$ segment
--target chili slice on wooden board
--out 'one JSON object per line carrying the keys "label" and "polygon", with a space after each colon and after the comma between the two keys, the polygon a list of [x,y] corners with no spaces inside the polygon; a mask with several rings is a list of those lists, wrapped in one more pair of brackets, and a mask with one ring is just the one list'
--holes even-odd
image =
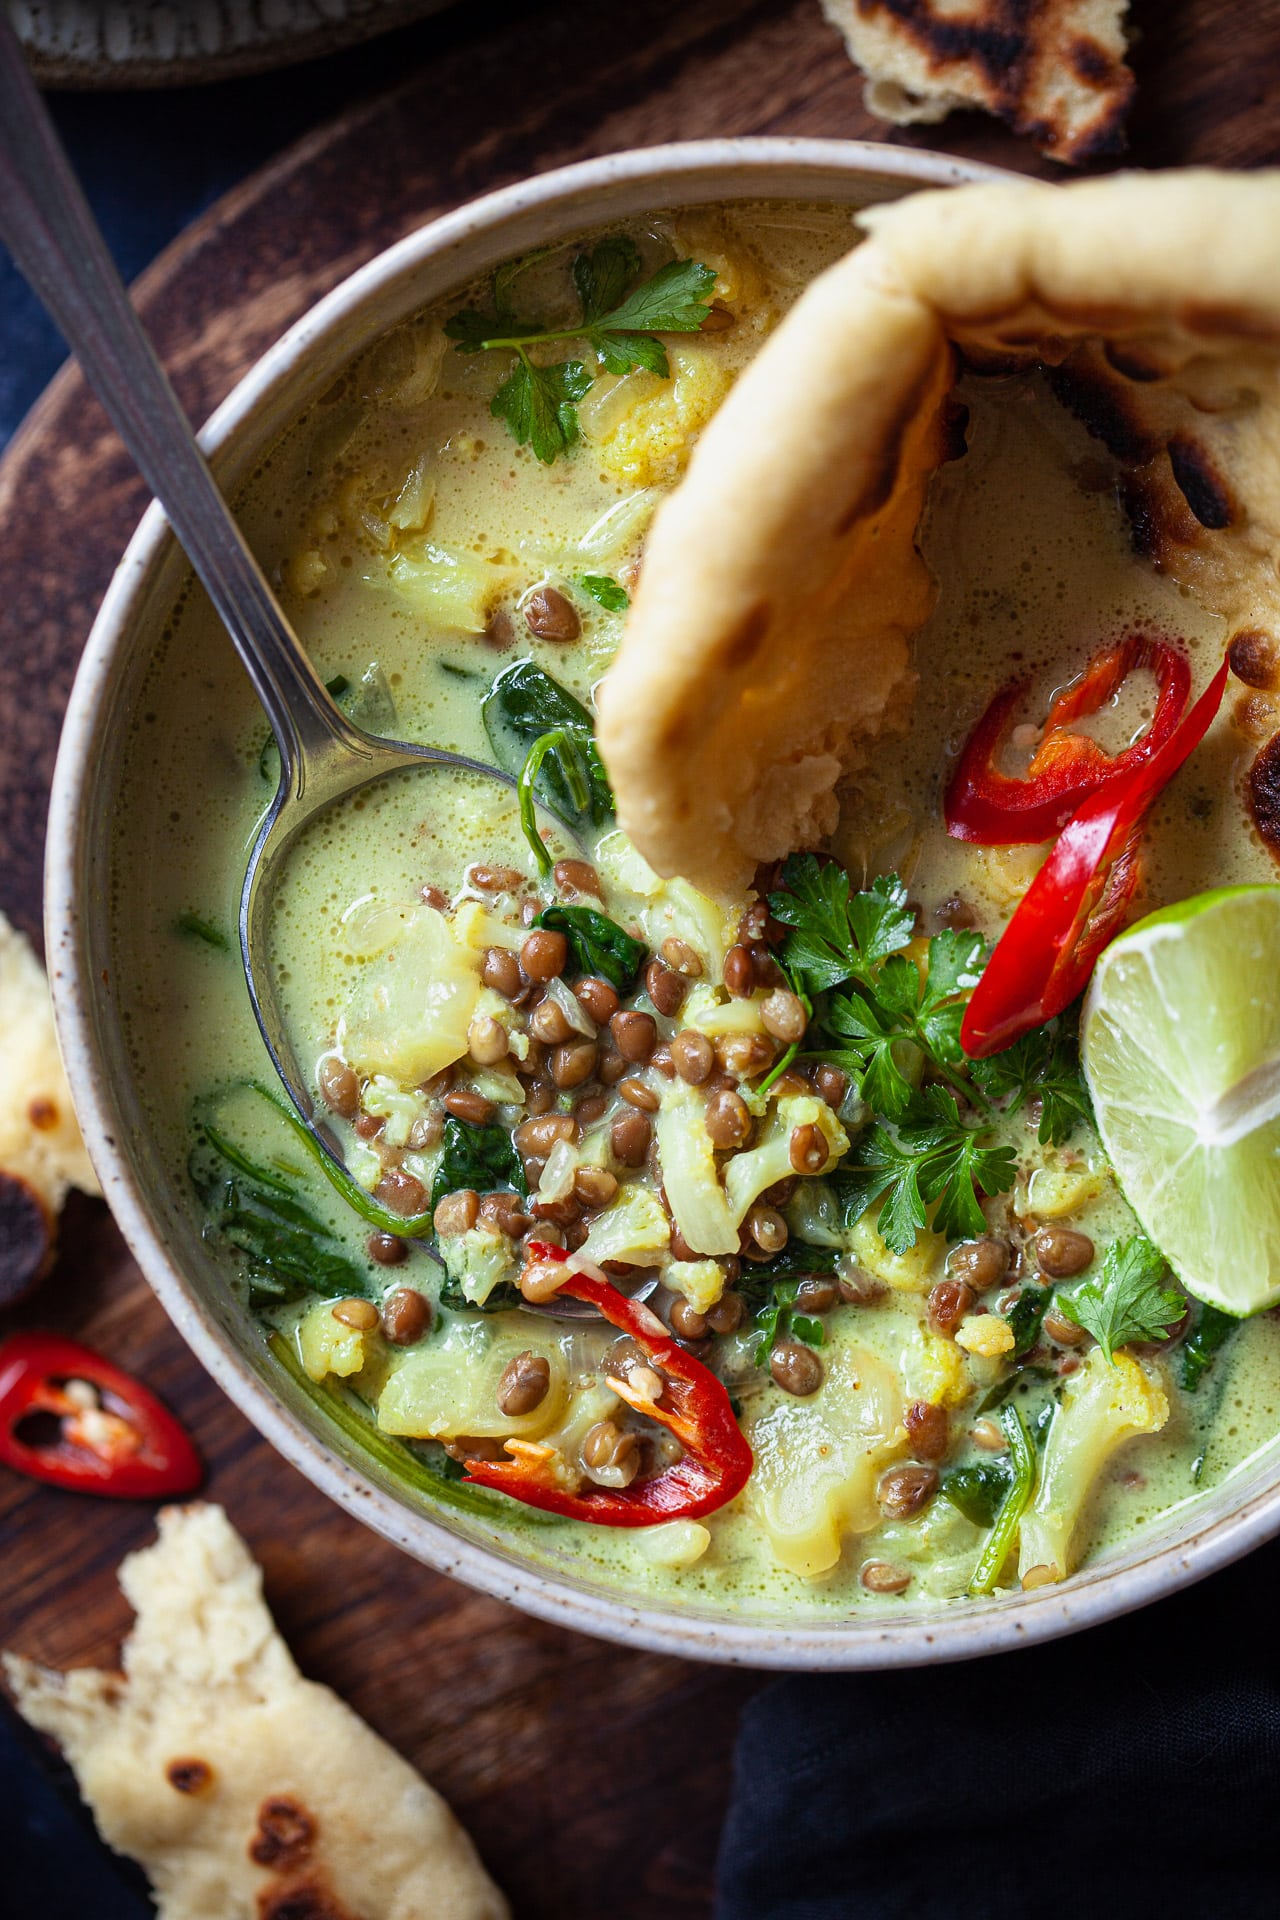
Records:
{"label": "chili slice on wooden board", "polygon": [[31,1332],[14,1334],[0,1344],[0,1462],[30,1477],[62,1488],[121,1498],[168,1498],[192,1493],[203,1479],[203,1466],[185,1429],[148,1389],[96,1351],[58,1335]]}
{"label": "chili slice on wooden board", "polygon": [[[984,845],[1039,844],[1060,831],[1085,800],[1127,781],[1136,769],[1151,762],[1173,734],[1185,710],[1190,690],[1190,666],[1180,647],[1145,634],[1132,634],[1096,655],[1081,676],[1057,696],[1049,710],[1041,739],[1023,778],[1001,773],[996,765],[1027,681],[1015,682],[996,695],[966,743],[947,790],[944,811],[949,835]],[[1157,683],[1156,707],[1150,725],[1136,741],[1116,755],[1108,754],[1092,737],[1072,730],[1072,723],[1097,714],[1135,672],[1151,671]]]}
{"label": "chili slice on wooden board", "polygon": [[[510,1461],[467,1461],[467,1480],[504,1492],[530,1505],[576,1519],[616,1527],[652,1526],[679,1519],[694,1519],[722,1508],[744,1488],[753,1467],[753,1453],[738,1425],[724,1384],[698,1359],[681,1346],[647,1305],[631,1300],[607,1282],[575,1271],[558,1291],[594,1305],[608,1322],[633,1338],[666,1379],[660,1402],[629,1398],[627,1403],[672,1431],[685,1450],[682,1458],[653,1478],[620,1490],[594,1486],[583,1492],[568,1490],[556,1477],[554,1453],[531,1443],[515,1443],[518,1449]],[[568,1260],[564,1250],[544,1243],[529,1243],[532,1261]]]}
{"label": "chili slice on wooden board", "polygon": [[1122,928],[1141,875],[1140,846],[1145,817],[1154,800],[1208,731],[1221,702],[1229,670],[1225,660],[1204,693],[1157,753],[1087,801],[1069,821],[1010,919],[967,1005],[961,1028],[961,1045],[972,1059],[1003,1051],[1027,1031],[1063,1012],[1085,987],[1100,953]]}

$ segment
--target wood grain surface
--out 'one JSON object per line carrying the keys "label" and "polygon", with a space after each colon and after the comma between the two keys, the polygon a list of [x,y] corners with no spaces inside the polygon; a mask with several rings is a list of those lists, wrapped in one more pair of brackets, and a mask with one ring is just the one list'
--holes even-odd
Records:
{"label": "wood grain surface", "polygon": [[[710,1913],[714,1846],[727,1793],[735,1716],[758,1677],[628,1652],[539,1624],[416,1566],[328,1503],[267,1447],[201,1371],[165,1320],[101,1206],[72,1198],[57,1270],[35,1301],[4,1324],[52,1324],[104,1347],[181,1407],[210,1465],[209,1485],[265,1565],[268,1596],[305,1672],[330,1683],[449,1795],[523,1920],[585,1920],[607,1907],[613,1920],[688,1920]],[[192,418],[203,419],[269,342],[339,279],[403,232],[482,190],[595,153],[680,138],[761,133],[880,138],[887,131],[863,111],[860,83],[813,0],[636,0],[623,16],[588,0],[491,12],[390,96],[358,106],[219,204],[151,267],[136,289],[141,310]],[[0,466],[0,906],[32,934],[38,932],[43,825],[59,723],[80,650],[113,567],[145,503],[142,486],[75,371],[63,370],[34,410]],[[1130,156],[1137,164],[1259,165],[1280,153],[1280,0],[1154,0],[1134,8],[1138,89]],[[113,1578],[119,1557],[151,1533],[147,1510],[63,1495],[0,1473],[0,1643],[56,1664],[110,1662],[128,1618]],[[894,138],[1048,175],[1057,171],[990,121],[970,116]]]}

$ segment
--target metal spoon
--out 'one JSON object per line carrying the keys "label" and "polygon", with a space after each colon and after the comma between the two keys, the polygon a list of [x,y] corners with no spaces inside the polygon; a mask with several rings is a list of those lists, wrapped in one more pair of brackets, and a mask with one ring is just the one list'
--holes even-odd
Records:
{"label": "metal spoon", "polygon": [[[413,767],[456,768],[515,787],[510,776],[487,764],[437,748],[373,736],[352,722],[330,698],[239,530],[131,304],[28,71],[16,37],[0,11],[0,238],[60,329],[177,536],[240,655],[271,726],[280,754],[280,782],[249,856],[240,902],[239,937],[246,984],[262,1038],[291,1102],[325,1156],[342,1164],[327,1130],[317,1123],[308,1080],[296,1058],[274,990],[265,941],[274,887],[289,847],[316,814],[384,776]],[[586,1304],[568,1300],[552,1310],[565,1317],[596,1316]]]}

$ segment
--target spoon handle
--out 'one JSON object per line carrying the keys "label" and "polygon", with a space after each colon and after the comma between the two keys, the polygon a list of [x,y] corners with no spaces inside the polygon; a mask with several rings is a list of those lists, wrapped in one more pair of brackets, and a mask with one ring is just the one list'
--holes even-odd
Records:
{"label": "spoon handle", "polygon": [[235,522],[132,306],[26,66],[19,44],[0,7],[0,237],[77,356],[83,371],[169,521],[237,647],[271,723],[290,784],[300,786],[307,755],[335,742],[359,749],[361,740],[329,698]]}

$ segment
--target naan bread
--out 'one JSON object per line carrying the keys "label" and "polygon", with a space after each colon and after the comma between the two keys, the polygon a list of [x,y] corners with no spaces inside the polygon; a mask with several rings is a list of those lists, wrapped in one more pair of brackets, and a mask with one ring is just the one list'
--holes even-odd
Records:
{"label": "naan bread", "polygon": [[83,1669],[60,1675],[7,1655],[5,1666],[22,1715],[61,1743],[106,1842],[142,1862],[154,1886],[161,1920],[507,1920],[508,1906],[485,1874],[465,1833],[437,1794],[329,1689],[301,1678],[263,1602],[260,1571],[218,1506],[195,1505],[161,1512],[159,1542],[122,1562],[120,1582],[138,1617],[123,1652],[124,1675]]}
{"label": "naan bread", "polygon": [[1280,631],[1280,171],[1241,176],[1199,171],[1113,177],[1059,188],[1027,181],[924,193],[864,214],[869,240],[815,281],[743,376],[695,450],[687,477],[656,515],[621,650],[601,690],[600,742],[626,830],[652,866],[726,898],[749,883],[757,864],[820,841],[836,825],[838,779],[861,766],[911,707],[910,634],[928,614],[935,592],[915,544],[930,473],[950,450],[946,400],[959,359],[983,372],[1046,363],[1058,394],[1120,460],[1136,546],[1236,626]]}
{"label": "naan bread", "polygon": [[823,0],[824,12],[844,37],[851,57],[868,78],[863,98],[869,112],[895,123],[937,122],[959,108],[979,108],[997,116],[1055,160],[1076,164],[1108,158],[1124,150],[1124,122],[1135,82],[1125,60],[1124,18],[1129,0],[1039,0],[1039,4],[1010,7],[1001,0]]}

